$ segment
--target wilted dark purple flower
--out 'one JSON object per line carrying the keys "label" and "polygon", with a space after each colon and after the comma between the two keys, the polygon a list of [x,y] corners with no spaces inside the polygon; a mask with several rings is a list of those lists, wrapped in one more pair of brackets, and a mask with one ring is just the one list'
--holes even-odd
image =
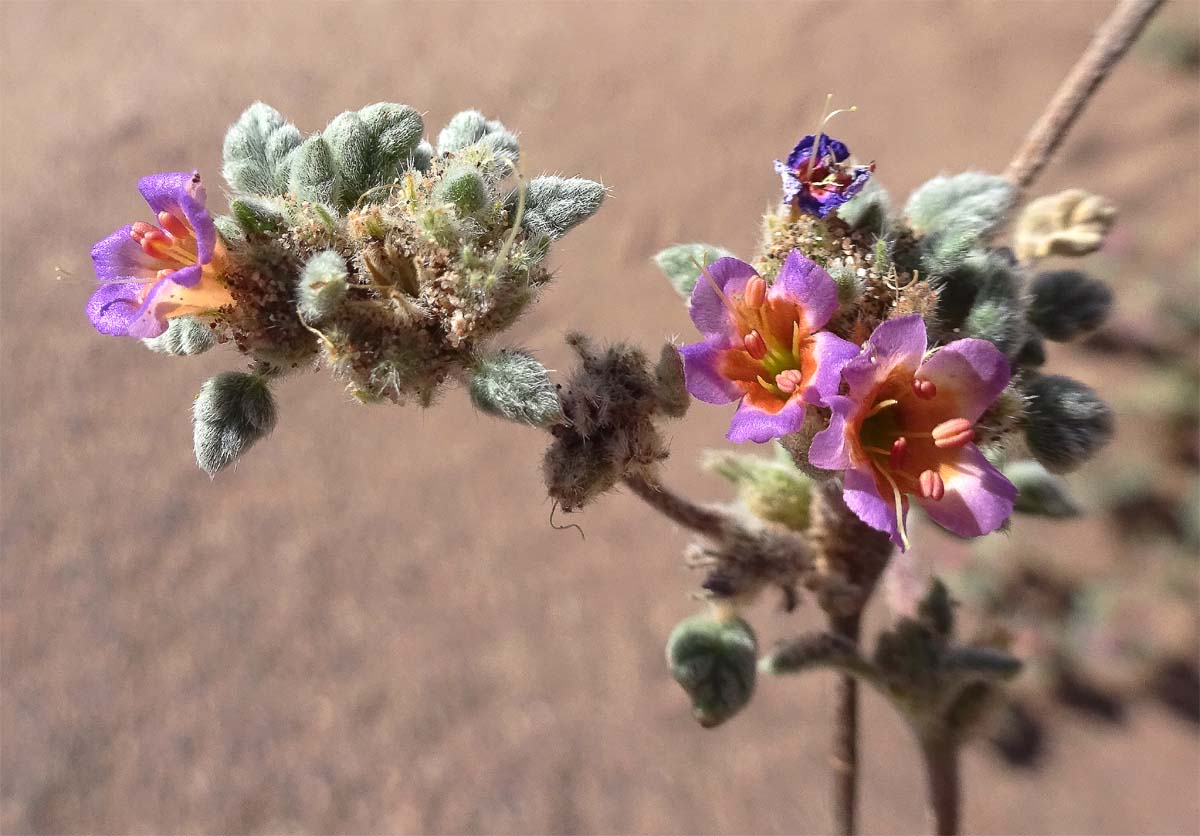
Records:
{"label": "wilted dark purple flower", "polygon": [[783,203],[805,213],[812,214],[822,218],[857,194],[864,186],[874,169],[874,163],[863,166],[848,165],[849,150],[845,144],[823,134],[803,136],[785,162],[775,161],[775,169],[782,177]]}

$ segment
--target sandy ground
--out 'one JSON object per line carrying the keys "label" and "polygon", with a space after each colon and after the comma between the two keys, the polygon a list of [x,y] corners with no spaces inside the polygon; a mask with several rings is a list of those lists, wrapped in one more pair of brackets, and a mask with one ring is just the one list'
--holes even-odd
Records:
{"label": "sandy ground", "polygon": [[[220,137],[245,104],[263,98],[312,131],[341,110],[388,99],[425,109],[432,132],[459,108],[478,107],[522,131],[526,168],[602,178],[614,194],[598,216],[563,242],[554,256],[562,278],[515,335],[559,369],[568,361],[560,336],[571,327],[652,345],[690,328],[684,309],[647,259],[675,240],[711,240],[748,256],[776,184],[770,162],[811,126],[826,90],[861,109],[837,130],[898,195],[939,170],[1000,169],[1109,6],[1108,2],[727,4],[233,4],[9,3],[2,3],[1,121],[3,566],[0,827],[6,833],[216,833],[819,832],[830,826],[826,760],[831,678],[767,682],[747,714],[713,733],[696,728],[662,666],[661,645],[673,622],[695,609],[678,553],[686,536],[621,494],[582,515],[587,540],[551,529],[538,471],[542,438],[474,414],[459,391],[432,410],[358,407],[326,376],[297,376],[281,387],[281,427],[234,470],[211,482],[192,464],[188,409],[201,380],[240,361],[228,350],[177,360],[92,332],[81,312],[92,283],[88,247],[119,224],[148,217],[134,187],[140,174],[198,166],[218,207]],[[1118,729],[1064,718],[1043,771],[1015,775],[979,748],[966,756],[966,823],[976,833],[1194,833],[1200,830],[1200,753],[1193,727],[1148,706]],[[1083,184],[1122,205],[1121,249],[1107,261],[1113,280],[1178,278],[1195,265],[1199,192],[1197,80],[1133,58],[1100,94],[1038,191]],[[906,732],[878,699],[867,697],[863,828],[874,833],[916,833],[923,827],[920,778]],[[720,441],[727,411],[699,406],[675,430],[669,478],[702,499],[720,499],[722,487],[692,465],[697,451]],[[813,607],[789,618],[764,605],[752,615],[766,641],[816,623]],[[1103,372],[1064,349],[1054,361],[1113,393]],[[1114,548],[1098,526],[1078,523],[1062,542]],[[1146,308],[1159,291],[1146,283],[1121,298],[1130,316]],[[1107,461],[1142,439],[1127,425]],[[1181,2],[1168,13],[1193,21],[1199,7]]]}

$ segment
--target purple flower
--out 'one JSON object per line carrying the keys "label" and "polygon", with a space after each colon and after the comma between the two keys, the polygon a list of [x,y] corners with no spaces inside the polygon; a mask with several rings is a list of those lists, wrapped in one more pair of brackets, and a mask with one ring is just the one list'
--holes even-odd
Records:
{"label": "purple flower", "polygon": [[804,421],[806,406],[820,403],[839,389],[841,366],[858,353],[858,346],[820,330],[838,307],[837,288],[830,276],[813,262],[793,250],[770,288],[749,264],[728,256],[710,264],[692,292],[689,315],[705,340],[681,347],[687,390],[699,400],[719,404],[741,399],[728,433],[729,440],[763,442],[797,431]]}
{"label": "purple flower", "polygon": [[809,462],[821,468],[844,471],[844,500],[865,523],[888,534],[903,550],[909,546],[905,522],[911,496],[936,523],[963,537],[976,537],[998,529],[1011,514],[1017,489],[988,461],[974,443],[974,424],[1008,384],[1011,373],[1005,357],[988,341],[964,338],[928,353],[925,323],[919,314],[886,321],[876,328],[860,355],[847,363],[841,372],[849,393],[826,398],[833,413],[828,428],[815,436],[809,451]]}
{"label": "purple flower", "polygon": [[[781,175],[783,187],[783,204],[822,218],[857,194],[862,189],[874,170],[874,163],[864,166],[848,165],[849,151],[846,145],[823,134],[803,136],[785,162],[775,161],[775,169]],[[817,149],[814,155],[814,141]]]}
{"label": "purple flower", "polygon": [[215,310],[233,303],[233,298],[219,279],[225,252],[206,208],[206,193],[198,173],[173,172],[146,176],[139,181],[138,189],[156,215],[159,226],[141,222],[124,226],[95,244],[90,252],[100,286],[87,303],[86,314],[96,329],[104,334],[151,338],[165,331],[169,317]]}

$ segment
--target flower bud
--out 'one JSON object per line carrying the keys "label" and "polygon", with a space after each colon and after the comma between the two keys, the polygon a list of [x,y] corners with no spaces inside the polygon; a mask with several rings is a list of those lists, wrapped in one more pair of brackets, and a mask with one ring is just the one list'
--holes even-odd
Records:
{"label": "flower bud", "polygon": [[562,413],[556,389],[543,365],[533,357],[523,351],[508,349],[479,358],[473,368],[469,389],[472,402],[480,411],[515,422],[535,426],[547,426],[561,420]]}
{"label": "flower bud", "polygon": [[143,344],[154,351],[179,356],[200,354],[212,348],[217,342],[216,337],[208,324],[191,316],[178,316],[168,320],[167,331],[156,337],[142,340]]}
{"label": "flower bud", "polygon": [[433,192],[434,199],[439,202],[454,204],[460,215],[468,215],[484,207],[489,199],[489,192],[482,176],[476,166],[462,165],[449,168],[438,183]]}
{"label": "flower bud", "polygon": [[1028,319],[1046,338],[1057,341],[1067,341],[1100,327],[1107,318],[1113,304],[1113,294],[1107,285],[1076,271],[1053,271],[1039,274],[1030,285],[1032,299],[1027,314]]}
{"label": "flower bud", "polygon": [[332,250],[326,250],[313,255],[304,266],[297,289],[297,309],[301,317],[308,322],[316,322],[330,315],[340,306],[347,292],[348,271],[346,263],[340,254]]}
{"label": "flower bud", "polygon": [[1105,198],[1077,189],[1072,189],[1055,194],[1042,197],[1030,202],[1017,220],[1014,238],[1017,254],[1023,262],[1052,255],[1075,256],[1086,255],[1100,248],[1116,217],[1116,210]]}
{"label": "flower bud", "polygon": [[997,347],[1010,361],[1018,356],[1027,343],[1028,331],[1023,313],[1018,307],[1008,300],[981,299],[973,306],[961,329],[966,336],[987,340]]}
{"label": "flower bud", "polygon": [[1050,375],[1036,378],[1027,387],[1026,439],[1031,452],[1048,471],[1059,473],[1073,470],[1091,457],[1111,439],[1115,429],[1113,411],[1090,387],[1064,376]]}
{"label": "flower bud", "polygon": [[874,180],[869,180],[858,194],[836,209],[837,216],[855,230],[866,231],[881,237],[886,234],[890,225],[891,201],[888,192]]}
{"label": "flower bud", "polygon": [[1012,463],[1003,469],[1004,475],[1019,489],[1013,510],[1020,513],[1057,519],[1077,517],[1080,513],[1080,509],[1070,494],[1064,480],[1050,473],[1036,461],[1026,460]]}
{"label": "flower bud", "polygon": [[488,131],[488,121],[482,113],[474,110],[457,113],[439,133],[437,145],[437,153],[442,154],[458,151],[479,141]]}
{"label": "flower bud", "polygon": [[224,372],[206,381],[195,401],[193,409],[194,450],[198,465],[211,476],[225,468],[274,428],[277,418],[275,403],[264,377],[254,374],[238,372]]}
{"label": "flower bud", "polygon": [[788,457],[786,462],[781,458],[774,461],[759,456],[720,451],[709,451],[701,462],[705,468],[725,477],[737,486],[739,499],[756,517],[780,524],[797,531],[804,531],[808,529],[812,481],[798,470]]}
{"label": "flower bud", "polygon": [[704,614],[685,619],[676,626],[669,637],[666,650],[667,660],[673,677],[691,698],[693,715],[703,728],[712,728],[731,718],[749,703],[755,689],[757,660],[757,645],[754,632],[744,620],[736,617],[720,619]]}
{"label": "flower bud", "polygon": [[680,418],[685,414],[690,404],[690,395],[685,387],[684,367],[681,355],[676,347],[667,342],[662,348],[660,358],[655,367],[656,393],[659,408],[667,417]]}

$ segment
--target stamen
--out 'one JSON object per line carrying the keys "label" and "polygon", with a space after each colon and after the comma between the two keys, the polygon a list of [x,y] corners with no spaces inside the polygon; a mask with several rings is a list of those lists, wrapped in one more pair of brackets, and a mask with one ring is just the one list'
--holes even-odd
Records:
{"label": "stamen", "polygon": [[945,496],[945,486],[942,477],[936,472],[932,470],[925,470],[920,474],[919,481],[920,496],[936,501],[940,501]]}
{"label": "stamen", "polygon": [[937,387],[932,381],[928,380],[914,378],[912,385],[912,390],[917,397],[926,400],[933,399],[937,394]]}
{"label": "stamen", "polygon": [[761,334],[755,330],[746,335],[743,340],[745,348],[752,358],[756,360],[761,360],[767,355],[767,346]]}
{"label": "stamen", "polygon": [[824,128],[833,117],[842,113],[851,113],[857,111],[857,107],[853,106],[829,112],[829,108],[834,94],[828,93],[817,132],[814,136],[814,140],[806,168],[805,179],[811,179],[812,174],[821,140],[824,135]]}
{"label": "stamen", "polygon": [[910,543],[907,535],[904,517],[904,504],[906,500],[893,477],[885,469],[877,468],[884,477],[892,488],[895,505],[896,521],[899,534],[905,550],[909,549]]}
{"label": "stamen", "polygon": [[765,389],[773,394],[778,395],[782,393],[779,387],[775,384],[769,382],[760,375],[756,379],[759,384]]}
{"label": "stamen", "polygon": [[935,427],[931,433],[934,445],[940,449],[955,449],[963,447],[973,441],[975,436],[972,423],[964,418],[955,418],[943,422]]}
{"label": "stamen", "polygon": [[818,131],[814,134],[814,138],[806,168],[805,178],[810,180],[819,148],[830,105],[834,94],[829,93],[826,98],[819,123]]}
{"label": "stamen", "polygon": [[793,322],[792,339],[792,355],[798,362],[801,356],[801,350],[802,336],[799,321]]}
{"label": "stamen", "polygon": [[745,289],[743,299],[745,304],[750,307],[757,309],[764,304],[767,287],[765,280],[758,276],[754,276],[748,282]]}
{"label": "stamen", "polygon": [[798,370],[793,369],[789,369],[781,372],[776,376],[775,381],[776,385],[781,392],[788,394],[794,393],[803,381],[802,373]]}
{"label": "stamen", "polygon": [[889,455],[889,464],[892,470],[900,470],[904,460],[908,451],[908,440],[903,436],[894,439]]}
{"label": "stamen", "polygon": [[178,239],[193,237],[190,229],[178,218],[169,212],[163,211],[158,213],[158,220],[161,227],[173,237]]}
{"label": "stamen", "polygon": [[171,242],[165,233],[156,228],[152,228],[135,239],[146,254],[162,260],[171,248]]}
{"label": "stamen", "polygon": [[741,321],[741,317],[737,308],[724,292],[711,275],[706,266],[700,265],[701,272],[714,290],[724,305],[734,317],[735,321]]}
{"label": "stamen", "polygon": [[896,405],[899,403],[897,399],[889,399],[878,402],[864,418],[870,418],[886,409]]}

